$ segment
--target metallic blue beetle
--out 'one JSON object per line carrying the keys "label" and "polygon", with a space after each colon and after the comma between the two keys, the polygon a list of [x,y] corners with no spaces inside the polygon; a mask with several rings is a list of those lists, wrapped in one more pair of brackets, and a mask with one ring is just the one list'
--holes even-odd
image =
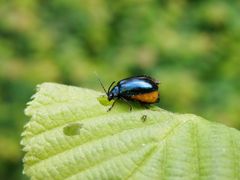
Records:
{"label": "metallic blue beetle", "polygon": [[143,105],[156,103],[159,101],[159,97],[158,86],[159,82],[148,76],[143,75],[141,76],[135,76],[124,79],[118,81],[116,85],[114,87],[115,80],[109,87],[107,92],[106,90],[101,82],[100,80],[100,82],[105,92],[108,97],[109,102],[110,101],[114,98],[115,100],[112,105],[108,110],[109,112],[113,107],[114,105],[119,99],[124,101],[129,105],[130,109],[130,111],[132,110],[132,106],[130,105],[128,101],[137,101],[141,104]]}

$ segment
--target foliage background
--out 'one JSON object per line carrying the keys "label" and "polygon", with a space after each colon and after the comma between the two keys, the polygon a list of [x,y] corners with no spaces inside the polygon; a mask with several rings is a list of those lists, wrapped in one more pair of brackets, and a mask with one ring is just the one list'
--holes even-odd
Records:
{"label": "foliage background", "polygon": [[35,91],[35,86],[41,82],[50,81],[102,90],[93,72],[97,72],[107,86],[114,80],[118,80],[131,75],[148,74],[161,81],[161,107],[170,111],[182,113],[194,113],[210,120],[220,122],[232,127],[240,129],[240,113],[239,109],[240,89],[240,20],[240,1],[234,0],[220,0],[216,1],[198,0],[171,0],[167,1],[155,0],[121,0],[117,1],[105,0],[90,0],[86,1],[68,0],[40,0],[14,0],[8,1],[0,0],[0,150],[0,179],[26,179],[21,173],[22,169],[22,152],[19,144],[21,131],[28,118],[24,116],[23,111],[26,103]]}

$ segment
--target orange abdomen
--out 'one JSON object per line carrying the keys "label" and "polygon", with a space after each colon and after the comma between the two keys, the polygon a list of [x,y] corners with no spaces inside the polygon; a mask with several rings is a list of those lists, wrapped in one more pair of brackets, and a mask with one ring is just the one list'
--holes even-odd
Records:
{"label": "orange abdomen", "polygon": [[153,92],[141,94],[131,96],[131,99],[145,103],[149,103],[149,104],[158,102],[159,98],[159,92],[157,91],[153,91]]}

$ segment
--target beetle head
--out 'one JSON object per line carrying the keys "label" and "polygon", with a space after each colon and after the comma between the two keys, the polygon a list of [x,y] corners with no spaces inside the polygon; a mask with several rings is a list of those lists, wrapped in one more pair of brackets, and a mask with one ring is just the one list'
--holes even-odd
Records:
{"label": "beetle head", "polygon": [[[115,91],[114,92],[115,88],[114,87],[112,88],[112,87],[115,82],[116,81],[112,82],[112,84],[109,86],[107,93],[106,93],[108,97],[108,100],[111,101],[115,97],[115,93],[114,93]],[[112,89],[111,88],[112,88]]]}
{"label": "beetle head", "polygon": [[108,96],[108,101],[111,101],[114,97],[114,93],[110,92],[109,92],[107,96]]}
{"label": "beetle head", "polygon": [[116,81],[112,82],[112,83],[109,87],[107,92],[106,90],[100,79],[97,77],[102,87],[108,98],[108,101],[111,101],[115,96],[114,91],[111,90],[111,88],[115,82]]}

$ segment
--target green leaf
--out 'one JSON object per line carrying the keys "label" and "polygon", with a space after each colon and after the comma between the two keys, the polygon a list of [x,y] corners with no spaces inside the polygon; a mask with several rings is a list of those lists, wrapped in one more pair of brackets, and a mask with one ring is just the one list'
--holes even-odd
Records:
{"label": "green leaf", "polygon": [[23,150],[27,152],[24,157],[24,173],[32,179],[178,179],[187,180],[191,179],[228,180],[240,180],[240,132],[232,128],[219,124],[207,121],[200,117],[189,114],[177,114],[166,111],[156,107],[152,109],[146,110],[139,107],[130,112],[127,105],[118,103],[110,112],[106,112],[109,106],[103,105],[98,101],[98,97],[102,95],[102,93],[87,89],[68,86],[50,83],[45,83],[37,87],[38,91],[33,97],[34,99],[29,103],[25,111],[26,115],[31,117],[30,121],[26,124],[22,140]]}

